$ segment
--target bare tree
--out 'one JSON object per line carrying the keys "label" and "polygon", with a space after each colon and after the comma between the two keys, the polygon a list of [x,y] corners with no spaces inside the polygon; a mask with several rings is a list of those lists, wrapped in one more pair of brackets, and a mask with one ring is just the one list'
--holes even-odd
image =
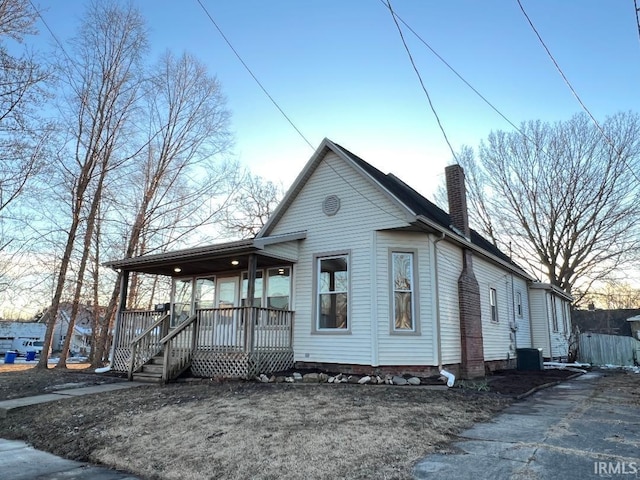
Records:
{"label": "bare tree", "polygon": [[628,282],[611,280],[604,283],[604,285],[594,288],[583,297],[582,304],[584,306],[592,305],[596,308],[609,309],[636,309],[640,308],[640,289],[632,287]]}
{"label": "bare tree", "polygon": [[260,231],[284,195],[282,187],[248,172],[239,184],[238,189],[226,210],[223,222],[227,235],[242,238],[252,238]]}
{"label": "bare tree", "polygon": [[[23,238],[18,238],[17,232],[23,232],[15,212],[8,213],[9,208],[25,191],[27,183],[39,172],[42,167],[51,127],[37,116],[37,106],[41,104],[46,95],[45,82],[47,75],[36,60],[33,54],[26,49],[22,48],[25,36],[36,33],[34,25],[37,15],[27,0],[0,0],[0,159],[0,253],[4,256],[0,263],[0,291],[11,282],[7,267],[18,263],[24,246]],[[12,49],[7,44],[7,40],[13,42]]]}
{"label": "bare tree", "polygon": [[[219,214],[233,189],[237,172],[236,165],[219,161],[220,154],[226,151],[231,143],[228,128],[229,116],[219,83],[196,58],[186,53],[177,57],[168,52],[162,56],[149,77],[144,115],[147,120],[147,135],[142,153],[119,180],[118,198],[119,210],[126,215],[121,221],[128,227],[125,257],[164,250],[196,229],[210,224]],[[114,319],[121,276],[119,272],[113,288],[106,316]],[[129,290],[129,305],[137,303],[141,278],[133,274]],[[104,329],[93,361],[98,362],[106,345],[106,335]],[[126,217],[127,212],[133,212],[133,217]]]}
{"label": "bare tree", "polygon": [[[71,259],[80,227],[84,224],[85,230],[82,255],[76,277],[71,318],[64,346],[58,366],[64,369],[75,316],[77,312],[80,294],[95,222],[95,214],[98,208],[106,175],[112,169],[121,164],[127,150],[124,141],[125,133],[136,103],[139,80],[139,68],[147,43],[145,27],[140,13],[130,5],[121,8],[114,2],[94,2],[88,9],[73,44],[75,53],[63,70],[69,86],[68,109],[73,119],[69,133],[72,139],[72,160],[61,157],[60,166],[69,185],[70,224],[59,271],[44,343],[44,352],[48,351]],[[47,355],[42,355],[37,367],[47,368]],[[86,209],[86,201],[90,199],[90,207]]]}
{"label": "bare tree", "polygon": [[512,249],[514,256],[534,273],[579,298],[586,292],[594,281],[604,279],[621,267],[637,260],[640,255],[640,187],[637,176],[640,171],[640,120],[636,114],[621,113],[605,119],[601,132],[585,114],[576,115],[567,121],[550,124],[538,121],[522,124],[519,132],[494,131],[480,147],[476,159],[469,149],[459,159],[466,171],[471,200],[472,219],[477,220],[474,226],[505,250]]}

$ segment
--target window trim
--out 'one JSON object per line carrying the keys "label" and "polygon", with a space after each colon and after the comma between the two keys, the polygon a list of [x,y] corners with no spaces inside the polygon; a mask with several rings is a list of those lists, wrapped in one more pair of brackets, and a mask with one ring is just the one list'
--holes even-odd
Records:
{"label": "window trim", "polygon": [[523,318],[523,311],[524,313],[522,298],[522,293],[520,290],[516,290],[516,314],[518,318]]}
{"label": "window trim", "polygon": [[497,295],[497,289],[493,287],[489,287],[489,300],[490,312],[491,322],[496,324],[499,323],[499,313]]}
{"label": "window trim", "polygon": [[558,319],[557,304],[555,295],[551,294],[550,295],[551,301],[552,327],[554,333],[559,333],[559,324]]}
{"label": "window trim", "polygon": [[[313,254],[312,285],[312,305],[311,334],[318,335],[350,335],[352,332],[352,314],[351,310],[352,300],[351,302],[352,286],[351,282],[352,274],[352,254],[350,249],[345,250],[338,250]],[[318,291],[319,283],[319,260],[337,257],[346,257],[347,261],[347,328],[341,329],[336,328],[328,329],[323,329],[319,328],[319,296],[320,292]]]}
{"label": "window trim", "polygon": [[[419,290],[418,259],[418,253],[417,249],[405,248],[398,248],[390,247],[388,250],[388,266],[389,288],[389,334],[403,336],[416,336],[421,335],[420,326]],[[412,257],[412,303],[413,327],[411,330],[405,329],[395,329],[395,291],[393,281],[393,254],[410,254]]]}

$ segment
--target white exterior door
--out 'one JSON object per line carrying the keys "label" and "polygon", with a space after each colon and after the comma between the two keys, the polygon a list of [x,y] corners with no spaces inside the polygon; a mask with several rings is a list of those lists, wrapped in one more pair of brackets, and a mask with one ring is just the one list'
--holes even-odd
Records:
{"label": "white exterior door", "polygon": [[216,280],[216,308],[221,309],[217,314],[217,320],[215,326],[215,344],[224,346],[233,347],[240,346],[241,339],[238,337],[241,332],[239,323],[240,313],[235,307],[239,307],[239,277],[223,277]]}

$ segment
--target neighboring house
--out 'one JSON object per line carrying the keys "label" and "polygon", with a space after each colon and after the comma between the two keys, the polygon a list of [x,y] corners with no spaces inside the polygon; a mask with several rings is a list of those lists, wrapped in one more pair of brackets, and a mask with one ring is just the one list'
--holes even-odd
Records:
{"label": "neighboring house", "polygon": [[640,340],[640,315],[635,315],[635,316],[628,318],[627,321],[629,324],[633,338]]}
{"label": "neighboring house", "polygon": [[[92,306],[80,305],[74,326],[72,338],[70,344],[70,350],[73,355],[80,355],[84,356],[89,354],[91,349],[92,324],[94,316],[94,310]],[[51,342],[51,348],[53,352],[58,352],[62,350],[67,333],[71,314],[72,306],[71,302],[62,302],[59,307]],[[46,324],[49,317],[49,312],[45,311],[38,322]]]}
{"label": "neighboring house", "polygon": [[18,350],[22,352],[20,347],[26,342],[41,341],[44,339],[45,331],[45,326],[36,322],[0,321],[0,354],[4,354],[8,351],[14,350]]}
{"label": "neighboring house", "polygon": [[[463,169],[457,165],[446,168],[450,215],[394,176],[386,175],[342,147],[325,138],[264,227],[253,239],[120,260],[106,264],[123,272],[121,303],[112,352],[113,369],[139,375],[161,375],[166,382],[188,368],[197,376],[245,376],[286,369],[293,365],[337,371],[435,374],[444,367],[466,378],[485,376],[485,370],[513,367],[517,349],[536,347],[531,328],[530,287],[535,280],[468,225]],[[172,276],[175,283],[168,313],[161,304],[156,312],[128,311],[125,302],[130,272]]]}
{"label": "neighboring house", "polygon": [[570,306],[573,298],[557,287],[547,283],[534,283],[530,285],[531,325],[533,341],[536,348],[541,348],[545,359],[558,360],[566,360],[569,352],[570,338],[572,334],[571,313]]}

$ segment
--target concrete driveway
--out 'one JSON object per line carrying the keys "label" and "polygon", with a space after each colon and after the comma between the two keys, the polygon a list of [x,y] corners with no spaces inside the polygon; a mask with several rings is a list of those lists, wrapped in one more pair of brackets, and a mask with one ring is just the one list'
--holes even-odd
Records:
{"label": "concrete driveway", "polygon": [[458,479],[586,479],[609,478],[632,479],[640,478],[640,408],[629,403],[630,397],[638,398],[640,391],[631,392],[612,389],[601,391],[595,387],[603,373],[592,372],[542,391],[512,405],[490,423],[478,424],[461,434],[461,440],[452,445],[455,453],[430,455],[418,463],[414,470],[414,479],[452,478]]}

